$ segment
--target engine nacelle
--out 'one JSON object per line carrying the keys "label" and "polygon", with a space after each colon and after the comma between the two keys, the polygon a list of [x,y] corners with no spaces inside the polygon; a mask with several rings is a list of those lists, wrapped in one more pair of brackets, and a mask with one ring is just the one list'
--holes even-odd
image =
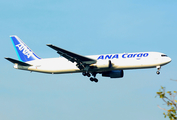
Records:
{"label": "engine nacelle", "polygon": [[124,74],[123,70],[115,70],[111,71],[102,73],[103,78],[104,77],[117,78],[121,78],[125,75]]}

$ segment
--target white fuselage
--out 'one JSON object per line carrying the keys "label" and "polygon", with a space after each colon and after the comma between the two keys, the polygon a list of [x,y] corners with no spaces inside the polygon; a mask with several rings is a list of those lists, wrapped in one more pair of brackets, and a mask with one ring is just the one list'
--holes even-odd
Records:
{"label": "white fuselage", "polygon": [[[115,70],[135,69],[149,68],[153,68],[155,67],[164,65],[170,62],[171,62],[171,58],[168,57],[162,53],[156,52],[139,52],[137,53],[131,53],[111,54],[107,54],[99,55],[87,56],[85,57],[91,58],[97,60],[97,63],[90,65],[92,66],[96,66],[96,68],[92,69],[91,72],[101,72]],[[27,62],[26,63],[33,65],[28,67],[15,64],[14,68],[19,69],[27,70],[32,71],[48,73],[56,74],[67,73],[84,72],[76,66],[76,63],[73,63],[62,57],[58,57],[60,58],[51,58],[35,60]],[[108,64],[110,60],[111,62],[111,67],[108,67]]]}

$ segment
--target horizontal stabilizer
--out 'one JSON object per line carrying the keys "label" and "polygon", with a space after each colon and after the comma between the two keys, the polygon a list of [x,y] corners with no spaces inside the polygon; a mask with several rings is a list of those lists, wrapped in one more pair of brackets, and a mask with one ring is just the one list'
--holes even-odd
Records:
{"label": "horizontal stabilizer", "polygon": [[20,61],[10,58],[6,57],[4,58],[11,62],[15,64],[21,65],[24,66],[33,66],[31,65]]}

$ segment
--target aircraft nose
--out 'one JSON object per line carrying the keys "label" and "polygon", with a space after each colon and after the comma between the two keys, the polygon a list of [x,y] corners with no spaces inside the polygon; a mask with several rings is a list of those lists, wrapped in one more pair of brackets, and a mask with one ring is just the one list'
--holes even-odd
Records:
{"label": "aircraft nose", "polygon": [[169,57],[168,56],[167,61],[168,63],[172,61],[173,60]]}

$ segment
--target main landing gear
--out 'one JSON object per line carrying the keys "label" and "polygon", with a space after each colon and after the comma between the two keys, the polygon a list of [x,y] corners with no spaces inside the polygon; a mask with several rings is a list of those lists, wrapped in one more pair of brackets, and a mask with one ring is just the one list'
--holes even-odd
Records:
{"label": "main landing gear", "polygon": [[[86,76],[91,78],[90,79],[90,81],[92,81],[93,83],[93,81],[97,83],[99,81],[97,80],[99,79],[95,78],[97,73],[95,73],[95,72],[90,74],[89,72],[84,72],[82,73],[84,77],[85,76]],[[90,77],[90,76],[92,75],[93,77]]]}
{"label": "main landing gear", "polygon": [[93,81],[97,83],[98,81],[98,79],[96,78],[91,77],[90,80],[90,81],[94,82]]}
{"label": "main landing gear", "polygon": [[83,76],[91,77],[89,76],[91,76],[90,73],[86,72],[81,73],[83,74]]}
{"label": "main landing gear", "polygon": [[161,66],[156,66],[157,70],[156,74],[157,73],[159,76],[160,72]]}

